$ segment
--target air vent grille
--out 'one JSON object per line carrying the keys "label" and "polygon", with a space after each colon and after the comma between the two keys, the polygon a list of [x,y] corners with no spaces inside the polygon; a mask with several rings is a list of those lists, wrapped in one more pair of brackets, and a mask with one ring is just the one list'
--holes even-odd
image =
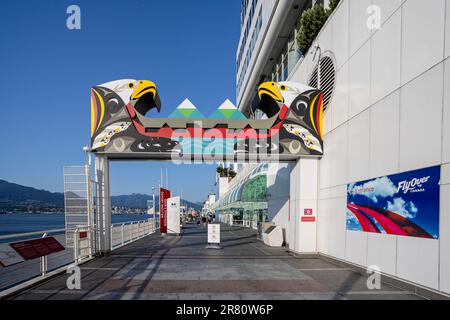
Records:
{"label": "air vent grille", "polygon": [[308,86],[322,90],[324,94],[324,101],[323,105],[325,110],[331,102],[334,93],[335,85],[335,65],[332,58],[328,56],[324,56],[319,62],[314,69],[312,73],[308,82]]}

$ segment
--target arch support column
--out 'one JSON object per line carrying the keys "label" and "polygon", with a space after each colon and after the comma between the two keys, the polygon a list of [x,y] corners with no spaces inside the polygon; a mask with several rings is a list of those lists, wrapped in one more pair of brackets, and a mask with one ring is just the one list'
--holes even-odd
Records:
{"label": "arch support column", "polygon": [[111,216],[110,193],[110,185],[109,160],[106,156],[96,155],[95,158],[95,175],[97,183],[96,226],[97,243],[99,252],[105,254],[109,253],[111,250]]}
{"label": "arch support column", "polygon": [[317,231],[318,209],[318,188],[319,166],[319,160],[313,159],[299,159],[291,173],[290,200],[289,249],[297,253],[317,253]]}

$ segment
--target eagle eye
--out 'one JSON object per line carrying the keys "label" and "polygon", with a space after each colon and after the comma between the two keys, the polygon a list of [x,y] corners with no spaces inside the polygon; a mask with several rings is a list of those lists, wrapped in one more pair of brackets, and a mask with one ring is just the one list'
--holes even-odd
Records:
{"label": "eagle eye", "polygon": [[129,83],[128,87],[129,85],[129,88],[133,88],[134,87],[134,83]]}
{"label": "eagle eye", "polygon": [[286,86],[284,85],[282,85],[281,88],[282,91],[285,91],[286,90]]}

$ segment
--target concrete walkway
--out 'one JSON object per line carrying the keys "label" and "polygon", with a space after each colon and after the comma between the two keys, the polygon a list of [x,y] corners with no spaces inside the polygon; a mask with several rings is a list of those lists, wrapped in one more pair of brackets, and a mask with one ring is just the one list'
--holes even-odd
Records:
{"label": "concrete walkway", "polygon": [[380,291],[369,291],[366,286],[366,278],[354,272],[317,258],[306,259],[293,257],[283,248],[270,248],[256,240],[255,231],[236,227],[232,228],[222,226],[222,242],[223,250],[206,250],[206,229],[190,223],[186,227],[180,237],[152,235],[115,251],[109,256],[95,259],[81,266],[81,290],[70,291],[66,287],[67,273],[58,276],[17,295],[13,299],[184,299],[250,299],[254,300],[275,299],[422,299],[412,293],[384,284]]}

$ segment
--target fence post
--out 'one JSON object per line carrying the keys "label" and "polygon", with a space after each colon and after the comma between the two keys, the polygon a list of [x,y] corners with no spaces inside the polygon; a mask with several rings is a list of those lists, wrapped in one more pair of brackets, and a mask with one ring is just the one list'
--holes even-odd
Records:
{"label": "fence post", "polygon": [[78,261],[78,229],[75,229],[74,234],[74,260],[76,264]]}
{"label": "fence post", "polygon": [[93,254],[93,244],[92,239],[93,241],[92,236],[92,228],[90,227],[88,227],[88,234],[87,232],[89,241],[88,244],[89,242],[89,258],[92,258]]}
{"label": "fence post", "polygon": [[43,256],[40,258],[41,262],[40,260],[41,266],[41,274],[43,278],[46,274],[47,268],[47,256]]}
{"label": "fence post", "polygon": [[138,239],[139,237],[139,232],[138,234],[139,229],[139,225],[138,222],[135,222],[135,225],[137,225],[137,230],[138,228],[137,233],[135,229],[135,234],[137,234],[137,236],[133,239]]}
{"label": "fence post", "polygon": [[124,243],[124,223],[122,223],[121,228],[121,244],[123,247]]}
{"label": "fence post", "polygon": [[[41,275],[44,277],[46,275],[47,267],[47,256],[43,256],[40,258],[41,270]],[[47,233],[44,233],[42,236],[42,238],[46,238],[47,237]]]}
{"label": "fence post", "polygon": [[113,245],[113,237],[112,239],[113,235],[113,226],[111,223],[110,228],[110,245],[111,249]]}
{"label": "fence post", "polygon": [[139,229],[140,225],[139,220],[137,223],[136,221],[137,229],[136,235],[137,234],[136,240],[139,239],[140,235],[139,237]]}

